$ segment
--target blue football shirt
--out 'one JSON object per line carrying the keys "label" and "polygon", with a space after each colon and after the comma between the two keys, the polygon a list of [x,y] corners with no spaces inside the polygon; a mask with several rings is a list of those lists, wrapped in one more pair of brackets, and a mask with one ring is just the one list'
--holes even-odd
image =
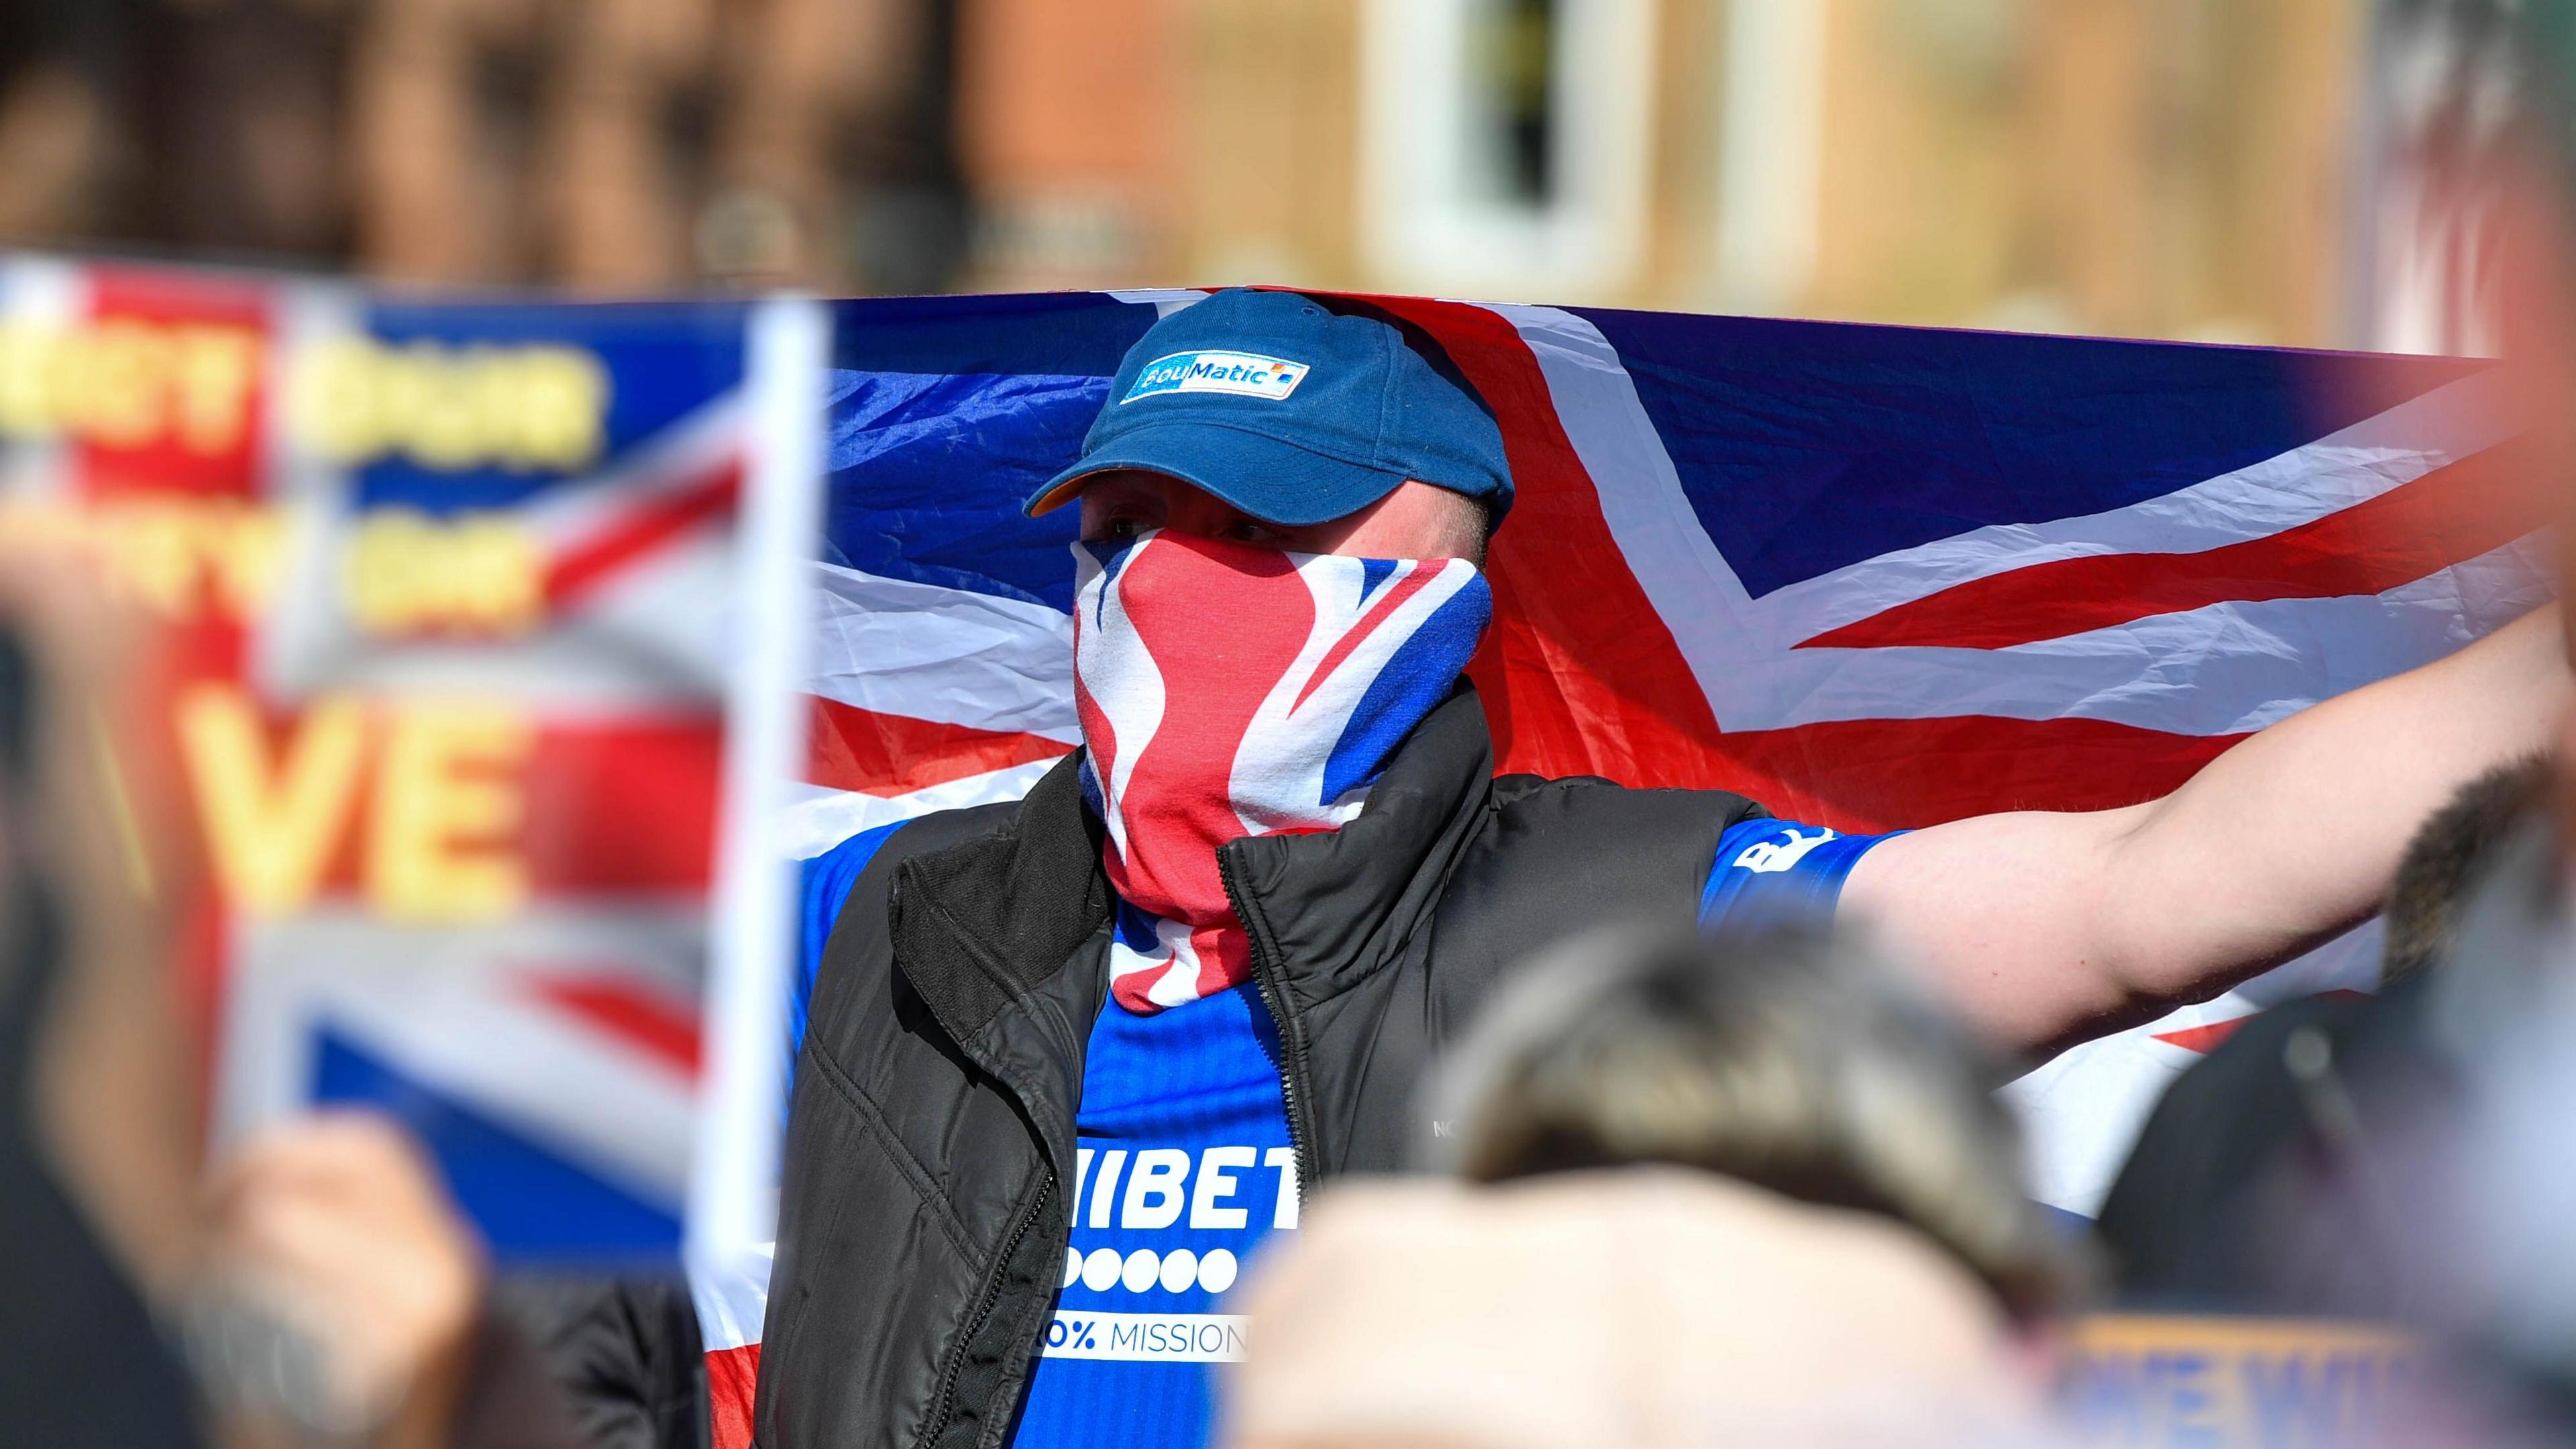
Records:
{"label": "blue football shirt", "polygon": [[[1106,1004],[1091,1033],[1079,1112],[1071,1237],[1014,1449],[1066,1449],[1115,1441],[1125,1449],[1197,1449],[1212,1433],[1212,1365],[1243,1356],[1243,1324],[1222,1302],[1266,1236],[1297,1226],[1300,1188],[1288,1132],[1275,1026],[1252,983],[1145,1016]],[[1120,930],[1151,930],[1122,903]]]}

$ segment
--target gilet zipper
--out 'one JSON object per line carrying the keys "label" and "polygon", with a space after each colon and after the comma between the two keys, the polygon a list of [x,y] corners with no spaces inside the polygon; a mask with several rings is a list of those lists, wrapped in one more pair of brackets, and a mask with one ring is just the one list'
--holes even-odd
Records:
{"label": "gilet zipper", "polygon": [[1233,843],[1216,852],[1221,882],[1229,903],[1244,926],[1250,947],[1255,981],[1279,1037],[1282,1050],[1281,1074],[1283,1101],[1301,1197],[1317,1180],[1305,1114],[1311,1065],[1302,1023],[1289,1011],[1276,942],[1270,938],[1266,922],[1247,909],[1234,862]]}
{"label": "gilet zipper", "polygon": [[1043,1166],[1043,1177],[1028,1206],[1018,1215],[993,1264],[973,1309],[941,1375],[933,1415],[917,1442],[925,1449],[934,1449],[955,1415],[957,1381],[962,1373],[964,1358],[980,1335],[996,1307],[1018,1249],[1049,1204],[1056,1181],[1054,1167],[1050,1164]]}

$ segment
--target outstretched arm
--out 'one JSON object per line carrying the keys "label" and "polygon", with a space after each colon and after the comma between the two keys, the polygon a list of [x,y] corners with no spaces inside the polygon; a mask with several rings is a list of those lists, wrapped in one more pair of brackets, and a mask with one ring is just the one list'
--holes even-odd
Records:
{"label": "outstretched arm", "polygon": [[1955,821],[1891,839],[1860,858],[1843,890],[1843,907],[1877,922],[1936,975],[1956,1006],[1989,1035],[2016,1047],[2061,1047],[2208,996],[2317,944],[2375,912],[2412,832],[2462,784],[2490,767],[2547,748],[2572,695],[2557,612],[2544,608],[2446,659],[2321,703],[2238,744],[2165,798],[2122,809],[2084,813],[2015,812]]}

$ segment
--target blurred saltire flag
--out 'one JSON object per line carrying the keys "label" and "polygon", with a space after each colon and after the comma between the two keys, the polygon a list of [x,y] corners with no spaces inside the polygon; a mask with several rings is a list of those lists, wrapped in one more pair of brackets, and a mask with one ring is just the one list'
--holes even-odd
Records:
{"label": "blurred saltire flag", "polygon": [[[1501,420],[1519,496],[1490,558],[1498,619],[1474,668],[1504,770],[1744,791],[1783,816],[1868,832],[2005,809],[2113,807],[2163,794],[2240,738],[2312,702],[2443,655],[2545,599],[2544,571],[2497,449],[2512,430],[2493,363],[1373,297],[1473,381]],[[1157,318],[1200,294],[1164,292],[852,302],[835,308],[806,771],[787,821],[792,854],[816,858],[863,830],[929,811],[1016,797],[1079,739],[1070,685],[1073,509],[1028,521],[1017,501],[1075,455],[1122,353]],[[2038,1189],[2052,1205],[2089,1214],[2161,1086],[2245,1014],[2282,997],[2371,984],[2377,931],[2371,926],[2210,1002],[2062,1055],[2010,1089],[2032,1126]],[[765,1261],[755,1248],[699,1285],[722,1443],[747,1440]],[[770,987],[790,998],[777,1050],[791,1052],[808,981],[782,964]],[[740,1131],[777,1133],[775,1103]],[[808,922],[806,972],[829,920]]]}
{"label": "blurred saltire flag", "polygon": [[181,973],[208,1047],[207,1110],[217,1149],[289,1113],[354,1104],[395,1112],[420,1134],[501,1261],[671,1268],[678,1261],[699,1111],[701,996],[712,949],[722,820],[752,768],[733,722],[759,683],[738,638],[759,579],[739,517],[764,455],[752,431],[755,349],[774,304],[585,305],[400,299],[332,282],[22,256],[0,258],[0,526],[84,532],[179,644],[168,708],[184,787],[183,820],[203,844],[208,880],[186,909]]}

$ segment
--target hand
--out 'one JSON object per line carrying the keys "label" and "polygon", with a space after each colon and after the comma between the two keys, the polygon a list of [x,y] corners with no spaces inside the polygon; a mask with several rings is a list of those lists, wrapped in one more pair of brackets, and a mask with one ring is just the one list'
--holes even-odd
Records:
{"label": "hand", "polygon": [[443,1444],[469,1361],[487,1277],[482,1251],[419,1148],[392,1122],[368,1114],[338,1113],[291,1122],[254,1140],[216,1174],[208,1200],[207,1300],[215,1310],[198,1318],[288,1342],[288,1351],[218,1352],[223,1376],[269,1380],[216,1385],[247,1418],[285,1418],[309,1437],[316,1429],[390,1446]]}

